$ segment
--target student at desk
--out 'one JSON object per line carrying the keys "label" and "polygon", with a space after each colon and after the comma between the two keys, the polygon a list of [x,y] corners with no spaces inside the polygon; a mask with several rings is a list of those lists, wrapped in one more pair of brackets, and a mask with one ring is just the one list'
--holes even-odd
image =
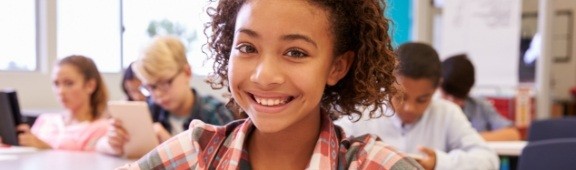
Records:
{"label": "student at desk", "polygon": [[[211,96],[201,96],[194,88],[190,88],[190,80],[193,76],[192,69],[188,63],[186,56],[186,49],[179,38],[171,36],[160,36],[154,38],[148,46],[142,51],[141,55],[132,65],[132,69],[150,95],[147,100],[153,119],[155,123],[154,128],[156,134],[160,141],[164,141],[172,136],[188,129],[190,122],[196,119],[204,121],[209,124],[218,125],[223,125],[231,121],[235,118],[231,111],[226,108],[225,104],[216,99]],[[98,145],[98,150],[102,152],[114,155],[119,155],[123,154],[123,148],[129,137],[119,120],[113,119],[111,124],[110,131],[107,135]]]}
{"label": "student at desk", "polygon": [[73,55],[59,60],[53,69],[52,76],[52,88],[59,102],[65,109],[64,113],[60,114],[43,114],[38,117],[31,129],[28,125],[21,125],[17,128],[23,132],[18,137],[21,146],[28,146],[43,149],[57,149],[68,150],[93,151],[97,140],[106,134],[108,124],[104,119],[106,116],[105,109],[108,98],[107,89],[97,68],[93,61],[89,58],[78,55]]}
{"label": "student at desk", "polygon": [[347,134],[355,136],[366,133],[376,134],[384,141],[396,147],[401,151],[418,155],[423,154],[422,158],[414,157],[426,169],[448,170],[455,169],[478,169],[482,170],[498,168],[498,158],[495,152],[491,150],[482,138],[471,126],[464,116],[460,108],[452,103],[441,99],[433,99],[433,95],[439,85],[441,71],[440,61],[437,53],[431,46],[421,43],[408,43],[400,46],[396,52],[399,63],[396,72],[398,85],[402,93],[394,97],[392,104],[393,108],[385,108],[384,113],[387,117],[364,119],[354,122],[347,119],[343,119],[337,123],[343,127]]}
{"label": "student at desk", "polygon": [[141,90],[142,83],[136,76],[132,69],[133,62],[126,69],[123,74],[121,85],[123,91],[126,96],[127,101],[146,101],[146,95],[143,94]]}
{"label": "student at desk", "polygon": [[442,81],[440,87],[441,97],[456,104],[462,108],[464,113],[473,126],[481,135],[485,140],[490,141],[520,140],[520,134],[517,128],[513,127],[513,123],[497,112],[495,108],[488,102],[483,99],[469,96],[469,93],[475,82],[475,71],[472,62],[468,59],[466,55],[462,54],[447,58],[442,63]]}

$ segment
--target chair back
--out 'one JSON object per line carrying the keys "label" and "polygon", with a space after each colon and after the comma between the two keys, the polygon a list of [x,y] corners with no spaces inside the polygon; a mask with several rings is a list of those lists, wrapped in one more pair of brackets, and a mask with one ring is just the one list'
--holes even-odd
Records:
{"label": "chair back", "polygon": [[530,142],[550,139],[565,138],[576,138],[576,118],[572,117],[571,118],[549,119],[545,120],[541,120],[532,122],[528,131],[528,141]]}
{"label": "chair back", "polygon": [[571,170],[576,169],[576,138],[566,138],[564,139],[555,139],[545,140],[533,142],[529,142],[527,146],[523,150],[518,162],[518,170]]}

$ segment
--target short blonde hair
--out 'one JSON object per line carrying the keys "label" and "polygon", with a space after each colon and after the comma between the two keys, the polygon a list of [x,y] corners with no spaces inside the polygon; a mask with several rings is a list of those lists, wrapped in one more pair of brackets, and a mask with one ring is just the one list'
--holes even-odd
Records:
{"label": "short blonde hair", "polygon": [[183,69],[188,63],[186,56],[186,49],[184,45],[178,37],[172,36],[158,36],[153,39],[151,43],[146,46],[142,51],[138,59],[135,61],[132,69],[138,78],[147,82],[155,82],[161,78],[170,76],[175,73]]}

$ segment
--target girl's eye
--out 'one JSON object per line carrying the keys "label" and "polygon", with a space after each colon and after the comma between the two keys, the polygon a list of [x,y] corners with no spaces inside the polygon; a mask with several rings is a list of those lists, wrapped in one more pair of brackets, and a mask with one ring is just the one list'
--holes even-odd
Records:
{"label": "girl's eye", "polygon": [[309,55],[307,54],[302,50],[300,49],[291,49],[285,53],[285,55],[296,58],[301,58],[306,57]]}
{"label": "girl's eye", "polygon": [[428,100],[428,98],[423,98],[425,99],[418,99],[417,102],[421,104],[426,103]]}
{"label": "girl's eye", "polygon": [[255,53],[256,51],[256,50],[253,46],[246,44],[240,44],[240,45],[236,47],[236,50],[240,51],[242,53]]}
{"label": "girl's eye", "polygon": [[65,82],[64,80],[64,84],[66,87],[70,87],[74,85],[74,82],[67,80]]}

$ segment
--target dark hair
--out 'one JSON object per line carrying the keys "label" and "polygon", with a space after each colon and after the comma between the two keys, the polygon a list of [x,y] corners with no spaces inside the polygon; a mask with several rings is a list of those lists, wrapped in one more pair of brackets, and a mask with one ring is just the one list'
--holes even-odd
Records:
{"label": "dark hair", "polygon": [[[322,109],[331,111],[331,117],[356,114],[361,115],[361,111],[355,106],[375,106],[370,112],[370,117],[376,117],[381,115],[375,115],[377,109],[382,109],[382,105],[387,105],[397,90],[393,85],[395,78],[393,74],[396,62],[388,33],[390,21],[384,17],[385,2],[381,0],[308,0],[309,3],[327,11],[331,30],[334,35],[334,57],[349,51],[353,51],[355,55],[349,73],[335,85],[326,87],[321,102]],[[216,72],[208,77],[208,81],[213,88],[221,88],[227,85],[228,73],[227,68],[231,51],[237,14],[246,0],[220,0],[217,7],[209,9],[208,14],[212,17],[212,21],[206,25],[205,34],[209,31],[213,33],[209,38],[207,45],[212,53],[209,57],[215,60],[213,67]],[[230,103],[235,104],[232,98]]]}
{"label": "dark hair", "polygon": [[396,53],[399,63],[397,70],[398,74],[409,78],[416,79],[420,79],[424,78],[431,81],[436,88],[439,84],[441,71],[441,65],[439,57],[437,53],[434,48],[427,44],[414,42],[406,43],[398,47]]}
{"label": "dark hair", "polygon": [[122,89],[124,93],[127,97],[129,101],[134,101],[134,100],[129,94],[128,90],[125,86],[125,83],[128,81],[133,80],[137,80],[137,78],[132,68],[133,63],[130,63],[130,64],[125,70],[123,74],[123,75],[121,83],[121,89]]}
{"label": "dark hair", "polygon": [[90,96],[90,101],[89,101],[91,109],[92,116],[92,120],[99,118],[103,114],[107,104],[108,98],[108,92],[100,73],[92,59],[81,55],[72,55],[58,60],[57,65],[60,66],[65,64],[69,64],[75,67],[84,78],[84,83],[90,80],[94,80],[96,83],[95,89]]}
{"label": "dark hair", "polygon": [[475,82],[475,71],[474,67],[472,63],[465,54],[459,54],[446,59],[442,63],[442,79],[441,87],[443,91],[457,98],[461,99],[465,99],[468,97],[469,93]]}

